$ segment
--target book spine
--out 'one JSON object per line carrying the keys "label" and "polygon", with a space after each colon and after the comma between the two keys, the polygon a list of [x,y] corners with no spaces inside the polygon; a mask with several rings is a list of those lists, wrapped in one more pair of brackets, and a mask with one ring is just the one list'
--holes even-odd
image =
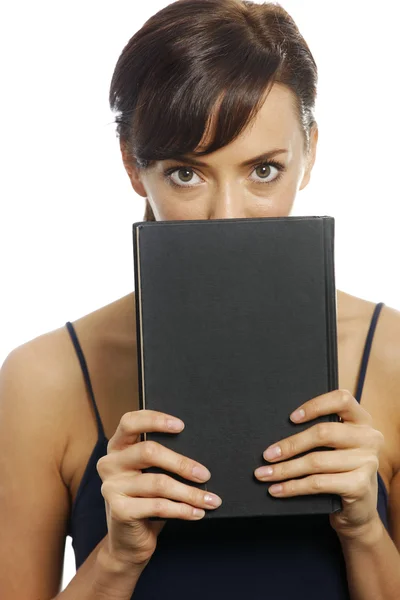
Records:
{"label": "book spine", "polygon": [[141,300],[140,283],[139,247],[138,249],[139,241],[139,231],[140,225],[133,225],[133,245],[134,267],[135,289],[135,301],[136,323],[137,351],[138,379],[139,406],[142,411],[144,408],[144,403],[143,386],[144,382],[143,377],[142,352],[142,328],[140,304]]}
{"label": "book spine", "polygon": [[328,352],[328,380],[329,392],[337,389],[339,384],[338,377],[337,331],[336,293],[335,282],[334,257],[334,219],[331,217],[323,220],[324,246],[325,261],[326,313]]}
{"label": "book spine", "polygon": [[[338,368],[337,329],[337,313],[336,290],[335,279],[334,256],[335,244],[334,246],[335,223],[332,217],[322,218],[324,246],[325,275],[326,320],[327,328],[327,348],[328,370],[328,391],[337,390],[339,385]],[[341,499],[339,495],[331,494],[332,512],[335,512],[341,509]],[[339,420],[338,415],[330,415],[329,420],[335,422]]]}

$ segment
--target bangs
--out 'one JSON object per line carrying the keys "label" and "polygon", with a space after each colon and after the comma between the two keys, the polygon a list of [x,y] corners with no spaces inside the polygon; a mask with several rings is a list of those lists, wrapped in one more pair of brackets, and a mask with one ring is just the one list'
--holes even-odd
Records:
{"label": "bangs", "polygon": [[[266,92],[270,89],[282,64],[282,57],[279,52],[274,54],[259,46],[250,47],[247,41],[233,50],[228,47],[229,59],[221,55],[220,48],[212,50],[199,58],[193,58],[189,61],[174,61],[173,68],[168,69],[162,60],[154,69],[151,77],[144,80],[130,124],[130,149],[139,167],[148,168],[153,161],[170,159],[175,156],[190,153],[197,156],[209,154],[227,145],[236,139],[257,114],[265,99]],[[198,148],[205,137],[209,137],[207,143]],[[212,128],[213,136],[208,136]],[[153,89],[156,80],[157,89]]]}
{"label": "bangs", "polygon": [[[279,58],[269,59],[264,68],[260,68],[260,63],[243,65],[228,78],[222,74],[215,73],[213,77],[191,77],[183,83],[176,82],[173,86],[169,80],[162,86],[159,93],[153,94],[148,102],[141,104],[140,100],[132,125],[133,150],[139,166],[150,167],[153,161],[170,159],[183,154],[192,154],[198,156],[209,154],[227,145],[237,138],[257,114],[265,99],[266,92],[272,87],[274,74],[278,70],[280,62]],[[143,129],[143,123],[148,124]],[[202,142],[207,139],[207,143]]]}

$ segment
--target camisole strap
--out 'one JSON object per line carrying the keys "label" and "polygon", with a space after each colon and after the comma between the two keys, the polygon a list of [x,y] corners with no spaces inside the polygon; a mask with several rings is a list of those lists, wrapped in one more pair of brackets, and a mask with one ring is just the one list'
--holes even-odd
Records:
{"label": "camisole strap", "polygon": [[91,382],[85,358],[80,344],[74,328],[71,322],[67,322],[66,326],[68,330],[74,346],[83,374],[84,379],[91,399],[95,414],[97,423],[98,434],[99,438],[105,438],[105,435],[103,426],[97,406],[95,399]]}
{"label": "camisole strap", "polygon": [[355,398],[360,404],[365,379],[370,352],[378,318],[384,303],[380,301],[375,307],[367,336],[362,359],[361,364],[357,388]]}

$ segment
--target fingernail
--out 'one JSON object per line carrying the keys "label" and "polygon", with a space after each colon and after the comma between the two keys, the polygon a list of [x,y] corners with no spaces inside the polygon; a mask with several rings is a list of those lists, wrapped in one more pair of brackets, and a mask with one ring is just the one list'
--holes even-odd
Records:
{"label": "fingernail", "polygon": [[168,429],[175,431],[179,431],[184,427],[184,423],[183,422],[179,420],[174,420],[170,419],[168,420],[167,421],[167,425]]}
{"label": "fingernail", "polygon": [[272,446],[265,451],[264,456],[267,459],[273,459],[281,455],[282,452],[280,447],[278,446]]}
{"label": "fingernail", "polygon": [[256,476],[259,477],[268,477],[272,475],[273,473],[273,468],[269,466],[268,467],[264,467],[258,468],[255,472]]}
{"label": "fingernail", "polygon": [[218,496],[209,494],[206,494],[204,497],[204,501],[208,504],[214,507],[217,507],[221,505],[222,504],[222,500]]}
{"label": "fingernail", "polygon": [[199,466],[195,466],[192,470],[192,475],[196,478],[202,481],[210,478],[211,474],[210,473],[205,467]]}
{"label": "fingernail", "polygon": [[197,518],[201,518],[205,516],[205,511],[203,509],[193,508],[193,516]]}
{"label": "fingernail", "polygon": [[299,409],[292,413],[291,418],[291,419],[295,421],[299,421],[303,419],[305,416],[305,412],[303,409]]}

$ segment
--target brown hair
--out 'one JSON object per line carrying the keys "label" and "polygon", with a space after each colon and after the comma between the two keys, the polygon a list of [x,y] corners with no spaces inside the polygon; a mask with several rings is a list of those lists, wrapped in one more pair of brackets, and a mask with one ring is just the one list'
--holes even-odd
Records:
{"label": "brown hair", "polygon": [[[290,15],[278,4],[267,2],[260,4],[244,0],[177,0],[152,16],[130,39],[118,59],[111,82],[109,97],[111,111],[116,112],[117,136],[139,168],[146,169],[155,161],[168,159],[181,154],[192,153],[199,145],[208,126],[211,110],[221,97],[214,137],[203,151],[195,153],[199,156],[211,153],[231,143],[257,114],[266,92],[274,82],[288,86],[294,92],[295,106],[304,135],[306,152],[308,150],[310,129],[315,122],[314,113],[317,83],[317,67],[309,48]],[[144,220],[154,221],[155,217],[147,200]]]}

